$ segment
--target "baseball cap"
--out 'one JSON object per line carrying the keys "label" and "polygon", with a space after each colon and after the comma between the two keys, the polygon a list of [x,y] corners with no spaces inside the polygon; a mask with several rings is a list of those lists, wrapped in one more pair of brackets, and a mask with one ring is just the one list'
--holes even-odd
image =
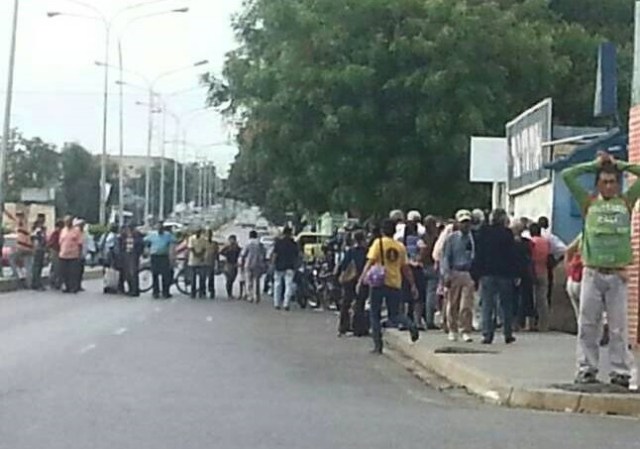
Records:
{"label": "baseball cap", "polygon": [[416,210],[411,210],[413,211],[408,212],[407,216],[407,220],[410,221],[421,221],[422,219],[421,213],[420,212]]}
{"label": "baseball cap", "polygon": [[471,221],[472,220],[472,216],[471,212],[465,209],[463,209],[456,212],[455,217],[457,222]]}
{"label": "baseball cap", "polygon": [[404,214],[402,210],[397,209],[392,211],[391,211],[389,215],[389,219],[397,221],[401,221],[404,220]]}

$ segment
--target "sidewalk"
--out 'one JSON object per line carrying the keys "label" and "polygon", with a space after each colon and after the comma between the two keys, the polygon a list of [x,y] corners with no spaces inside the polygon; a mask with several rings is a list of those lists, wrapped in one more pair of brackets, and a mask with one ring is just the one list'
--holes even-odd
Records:
{"label": "sidewalk", "polygon": [[[567,412],[610,414],[640,417],[640,394],[633,392],[624,392],[609,385],[588,386],[579,388],[572,383],[575,372],[575,337],[567,334],[553,333],[546,334],[522,333],[517,334],[517,342],[508,346],[499,338],[490,346],[479,344],[481,337],[476,333],[474,343],[449,342],[444,333],[438,331],[423,333],[420,340],[414,344],[410,343],[408,333],[389,329],[385,334],[385,340],[390,348],[399,352],[428,370],[469,391],[495,403],[507,406]],[[605,347],[602,353],[603,368],[600,375],[602,381],[606,383],[608,374],[607,352]],[[640,360],[640,353],[635,352],[636,360]]]}

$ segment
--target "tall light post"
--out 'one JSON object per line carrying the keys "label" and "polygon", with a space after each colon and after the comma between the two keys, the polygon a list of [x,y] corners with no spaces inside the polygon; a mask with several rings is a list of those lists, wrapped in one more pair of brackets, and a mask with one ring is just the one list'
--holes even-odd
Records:
{"label": "tall light post", "polygon": [[[152,149],[153,129],[154,123],[153,118],[153,114],[159,110],[164,110],[166,103],[162,99],[160,94],[156,91],[156,87],[160,81],[172,75],[209,64],[209,60],[202,60],[191,64],[166,71],[151,79],[139,73],[128,70],[122,69],[123,73],[129,73],[138,77],[144,82],[144,86],[139,86],[122,80],[116,81],[121,87],[126,85],[147,90],[149,95],[149,99],[147,103],[141,102],[137,102],[138,105],[144,105],[148,107],[147,159],[151,162]],[[147,164],[145,172],[145,221],[151,215],[150,208],[151,165]],[[164,165],[161,161],[161,176],[164,180]],[[184,12],[185,8],[170,11],[173,12]],[[160,99],[157,105],[156,98]],[[161,194],[164,201],[164,193]],[[102,62],[97,64],[104,65]]]}
{"label": "tall light post", "polygon": [[14,4],[10,45],[7,85],[4,113],[4,121],[2,139],[0,150],[0,229],[2,226],[4,215],[5,183],[5,167],[6,155],[8,151],[11,128],[11,119],[13,92],[15,65],[16,48],[19,8],[19,0],[14,0]]}
{"label": "tall light post", "polygon": [[105,44],[104,45],[104,69],[102,133],[102,146],[101,161],[100,184],[100,206],[99,219],[102,224],[106,223],[106,176],[107,152],[108,113],[110,53],[111,31],[117,19],[125,13],[135,9],[166,1],[168,0],[153,0],[129,5],[120,9],[110,16],[105,15],[102,11],[90,4],[77,0],[65,0],[93,11],[94,15],[87,15],[55,11],[49,11],[46,15],[50,18],[62,16],[99,21],[104,27]]}

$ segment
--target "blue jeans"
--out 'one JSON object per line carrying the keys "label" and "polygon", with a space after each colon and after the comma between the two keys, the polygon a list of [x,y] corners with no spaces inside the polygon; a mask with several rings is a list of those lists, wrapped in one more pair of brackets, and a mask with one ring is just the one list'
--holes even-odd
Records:
{"label": "blue jeans", "polygon": [[428,265],[425,267],[426,287],[426,323],[429,328],[435,326],[434,318],[437,308],[437,290],[439,279],[438,273],[433,265]]}
{"label": "blue jeans", "polygon": [[[370,302],[371,302],[370,315],[371,327],[374,344],[376,349],[381,349],[383,345],[382,338],[381,318],[382,304],[385,300],[388,311],[399,311],[399,305],[403,299],[402,290],[384,286],[382,287],[372,288]],[[398,324],[404,325],[408,329],[412,329],[415,325],[412,320],[407,317],[404,313],[400,312],[393,317],[393,321]]]}
{"label": "blue jeans", "polygon": [[513,303],[514,298],[513,281],[511,278],[492,276],[483,276],[480,281],[482,309],[482,326],[484,340],[493,341],[496,325],[496,311],[498,300],[501,306],[504,337],[508,338],[512,337]]}

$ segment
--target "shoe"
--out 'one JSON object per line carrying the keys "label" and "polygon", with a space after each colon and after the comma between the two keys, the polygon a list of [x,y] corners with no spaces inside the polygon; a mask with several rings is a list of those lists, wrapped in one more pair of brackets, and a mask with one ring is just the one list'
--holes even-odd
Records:
{"label": "shoe", "polygon": [[492,343],[492,339],[486,338],[486,337],[482,339],[481,344],[486,345],[491,345]]}
{"label": "shoe", "polygon": [[166,299],[170,299],[174,296],[170,294],[167,294],[162,296],[164,297],[162,298]]}
{"label": "shoe", "polygon": [[511,344],[515,342],[516,340],[516,338],[512,336],[505,338],[505,343],[507,344]]}
{"label": "shoe", "polygon": [[289,312],[290,311],[290,307],[289,306],[285,306],[284,308],[284,312],[285,311]]}
{"label": "shoe", "polygon": [[428,324],[427,326],[427,330],[439,330],[440,328],[434,324]]}
{"label": "shoe", "polygon": [[[574,381],[575,384],[584,385],[595,384],[599,383],[597,379],[597,373],[588,371],[578,373]],[[613,377],[612,379],[612,384],[613,382]]]}
{"label": "shoe", "polygon": [[274,310],[281,310],[281,308],[282,307],[278,306],[273,307],[276,309]]}
{"label": "shoe", "polygon": [[369,352],[372,354],[377,355],[381,355],[383,354],[383,350],[382,347],[375,347]]}
{"label": "shoe", "polygon": [[611,376],[611,384],[617,386],[627,389],[629,389],[630,385],[630,376],[626,375],[619,374],[615,374]]}
{"label": "shoe", "polygon": [[154,300],[158,300],[159,299],[159,295],[155,294],[153,294],[152,297]]}
{"label": "shoe", "polygon": [[469,343],[473,342],[473,338],[467,333],[462,333],[461,337],[464,342]]}
{"label": "shoe", "polygon": [[418,341],[420,337],[418,328],[416,326],[412,326],[409,330],[410,331],[410,335],[411,341],[412,342],[414,343]]}
{"label": "shoe", "polygon": [[449,332],[448,336],[448,340],[452,342],[456,342],[458,340],[458,336],[457,333],[453,332]]}

